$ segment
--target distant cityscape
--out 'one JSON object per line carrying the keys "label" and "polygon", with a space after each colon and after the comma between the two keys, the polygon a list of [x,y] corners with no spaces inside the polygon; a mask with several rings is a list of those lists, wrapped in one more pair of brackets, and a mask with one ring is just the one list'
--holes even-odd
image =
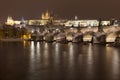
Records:
{"label": "distant cityscape", "polygon": [[120,0],[0,0],[0,80],[120,80],[120,9],[119,11],[120,5]]}
{"label": "distant cityscape", "polygon": [[[75,16],[75,18],[70,20],[68,19],[56,19],[53,14],[52,14],[48,11],[47,11],[43,13],[42,14],[40,19],[37,19],[25,20],[23,16],[21,19],[22,20],[15,20],[11,17],[13,16],[8,16],[7,21],[5,22],[0,24],[0,25],[4,25],[2,24],[13,26],[13,25],[17,27],[20,27],[22,23],[22,26],[29,25],[40,26],[44,26],[48,25],[52,24],[50,25],[61,26],[67,26],[82,27],[92,27],[100,25],[99,24],[99,19],[95,19],[91,20],[93,19],[90,19],[86,20],[88,19],[83,19],[83,20],[78,18],[78,16]],[[107,20],[101,20],[101,25],[103,26],[107,26],[111,25],[118,26],[120,24],[119,20],[111,19]]]}
{"label": "distant cityscape", "polygon": [[25,20],[23,16],[21,19],[22,20],[15,20],[10,16],[8,16],[7,21],[3,23],[0,24],[0,41],[22,41],[26,40],[29,41],[39,41],[54,42],[52,41],[61,42],[82,42],[102,44],[112,43],[115,42],[115,45],[119,46],[120,44],[120,24],[119,20],[112,19],[108,20],[104,20],[100,18],[101,19],[91,19],[85,20],[79,19],[76,15],[75,18],[70,20],[68,19],[56,19],[52,13],[51,15],[51,13],[47,11],[43,13],[42,14],[40,19]]}

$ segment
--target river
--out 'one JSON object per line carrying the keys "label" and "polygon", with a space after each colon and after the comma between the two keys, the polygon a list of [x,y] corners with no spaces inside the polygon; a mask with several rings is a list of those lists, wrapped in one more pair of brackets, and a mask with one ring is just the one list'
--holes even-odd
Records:
{"label": "river", "polygon": [[0,80],[120,80],[120,48],[107,47],[107,46],[100,45],[96,45],[86,44],[87,45],[72,43],[64,44],[58,43],[34,42],[27,42],[23,41],[25,42],[0,42]]}

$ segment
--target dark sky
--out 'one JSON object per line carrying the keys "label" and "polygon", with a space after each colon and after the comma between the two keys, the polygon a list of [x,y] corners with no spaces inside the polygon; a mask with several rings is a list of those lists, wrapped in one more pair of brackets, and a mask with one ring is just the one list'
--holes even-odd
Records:
{"label": "dark sky", "polygon": [[14,19],[19,19],[23,16],[26,19],[36,19],[40,18],[42,12],[48,10],[54,12],[54,14],[58,15],[58,17],[65,18],[74,18],[75,14],[76,15],[81,19],[85,18],[86,19],[92,19],[101,17],[104,18],[119,18],[120,12],[120,0],[0,0],[0,20],[6,20],[6,19],[8,15],[13,16]]}

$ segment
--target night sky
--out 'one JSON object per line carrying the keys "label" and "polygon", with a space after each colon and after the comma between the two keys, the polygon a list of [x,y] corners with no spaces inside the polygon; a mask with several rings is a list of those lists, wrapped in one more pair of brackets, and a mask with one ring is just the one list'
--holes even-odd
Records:
{"label": "night sky", "polygon": [[13,16],[14,19],[21,19],[19,18],[24,17],[26,19],[39,19],[41,15],[42,12],[47,10],[53,12],[57,17],[62,18],[69,18],[73,19],[76,14],[79,18],[80,19],[87,19],[102,18],[120,18],[120,0],[0,0],[0,20],[6,20],[7,16]]}

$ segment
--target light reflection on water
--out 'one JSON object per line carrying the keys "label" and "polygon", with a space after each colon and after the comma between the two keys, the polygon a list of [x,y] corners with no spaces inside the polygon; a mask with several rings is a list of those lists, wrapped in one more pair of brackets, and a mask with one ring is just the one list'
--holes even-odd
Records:
{"label": "light reflection on water", "polygon": [[[49,47],[48,43],[45,43],[43,55],[42,58],[43,56],[44,65],[46,65],[46,67],[49,63],[49,55],[50,55],[49,51]],[[51,49],[52,49],[52,48],[51,47]]]}
{"label": "light reflection on water", "polygon": [[[70,44],[66,44],[54,43],[56,44],[48,43],[42,43],[42,44],[38,42],[37,43],[31,42],[30,53],[31,53],[30,58],[30,71],[33,72],[33,71],[37,72],[36,69],[42,66],[46,68],[52,65],[53,65],[55,69],[52,70],[55,71],[53,70],[58,71],[54,73],[60,73],[58,72],[60,68],[61,67],[66,68],[65,72],[68,71],[67,75],[66,73],[67,78],[65,79],[74,79],[76,75],[76,69],[80,68],[84,70],[85,71],[80,71],[83,72],[87,76],[86,79],[94,79],[95,73],[95,67],[98,65],[95,65],[95,63],[96,61],[93,60],[98,60],[99,62],[98,58],[103,59],[107,60],[107,57],[109,62],[105,64],[105,65],[104,64],[104,62],[99,64],[103,64],[103,66],[105,66],[105,69],[107,69],[107,66],[111,66],[112,67],[108,69],[111,69],[111,74],[107,74],[113,76],[112,79],[119,79],[118,74],[119,76],[119,69],[120,65],[119,60],[119,52],[115,49],[107,47],[107,48],[105,47],[102,52],[107,52],[105,53],[101,53],[100,51],[99,53],[95,52],[94,53],[93,47],[96,50],[101,51],[99,50],[103,48],[99,48],[99,46],[95,46],[89,45],[83,46],[87,49],[81,49],[84,47],[78,44],[68,43]],[[102,54],[103,57],[102,58],[100,57],[100,53]],[[80,67],[76,67],[77,64]],[[59,65],[60,63],[64,66]],[[80,53],[78,49],[82,50],[80,51]],[[42,62],[40,61],[41,59],[43,60]],[[111,62],[111,65],[109,64],[108,63]],[[42,53],[39,51],[42,50]],[[102,71],[107,73],[106,71]],[[53,59],[49,58],[52,57]],[[36,77],[35,75],[34,77]],[[40,56],[41,55],[43,56]],[[109,58],[110,57],[112,58]],[[52,61],[52,64],[51,63]],[[39,67],[36,67],[37,66]]]}
{"label": "light reflection on water", "polygon": [[[9,63],[10,62],[10,64],[16,64],[18,65],[11,66],[14,68],[8,68],[0,67],[0,71],[3,72],[8,71],[11,69],[11,71],[16,72],[21,74],[19,75],[25,74],[22,80],[119,80],[120,78],[120,58],[119,47],[118,49],[116,48],[109,47],[97,45],[98,46],[93,46],[89,44],[87,45],[72,43],[65,44],[57,43],[35,42],[31,41],[33,42],[26,42],[26,46],[25,47],[23,43],[0,43],[1,47],[0,48],[1,53],[0,60],[0,65],[3,64],[3,61],[5,62],[4,64],[7,66],[9,66],[8,62]],[[5,80],[6,75],[3,75],[1,72],[0,74],[4,76],[2,76],[2,79]],[[21,68],[20,68],[21,64],[18,64],[21,61],[22,65],[22,66],[27,65],[29,65]],[[16,77],[12,77],[11,80],[16,80]],[[19,57],[18,58],[13,58],[16,56],[17,57],[19,54]],[[18,72],[16,69],[21,69],[21,71],[18,70]],[[21,47],[16,47],[16,45],[18,45]],[[10,61],[9,62],[9,59],[14,59]],[[11,75],[15,76],[15,75],[11,73]],[[4,59],[4,56],[8,56],[6,57]],[[10,77],[9,75],[6,76]],[[11,51],[12,53],[12,54],[10,53]],[[25,67],[26,71],[24,69]],[[24,55],[23,53],[24,51]],[[1,80],[1,76],[0,78]]]}
{"label": "light reflection on water", "polygon": [[37,61],[40,61],[40,44],[41,43],[37,42],[36,49],[36,57]]}
{"label": "light reflection on water", "polygon": [[59,53],[60,55],[59,51],[60,53],[60,44],[56,43],[58,44],[55,44],[55,59],[54,57],[55,61],[55,64],[58,64],[60,59],[59,60],[60,56]]}
{"label": "light reflection on water", "polygon": [[88,48],[87,52],[88,50],[87,57],[87,63],[86,61],[87,65],[87,71],[88,75],[87,75],[89,80],[90,79],[93,77],[94,69],[93,63],[94,64],[93,58],[94,60],[93,55],[94,55],[93,51],[92,47],[93,48],[90,44],[88,47]]}
{"label": "light reflection on water", "polygon": [[113,53],[112,64],[113,64],[112,67],[112,71],[113,75],[112,73],[113,76],[114,74],[113,79],[119,79],[120,71],[120,52],[119,51],[115,49],[114,51],[113,49]]}
{"label": "light reflection on water", "polygon": [[68,52],[69,62],[69,66],[70,68],[73,67],[74,63],[74,45],[70,44],[69,46],[68,44],[69,54]]}
{"label": "light reflection on water", "polygon": [[30,56],[29,67],[30,65],[29,70],[29,77],[30,75],[29,79],[32,80],[33,78],[33,73],[35,73],[36,69],[35,71],[36,67],[35,64],[36,66],[35,61],[36,61],[35,54],[36,56],[35,51],[35,45],[33,41],[32,40],[30,47]]}
{"label": "light reflection on water", "polygon": [[36,58],[35,57],[35,49],[34,42],[31,42],[30,53],[30,63],[31,67],[30,67],[33,72],[34,69],[34,65],[35,67],[34,63]]}

